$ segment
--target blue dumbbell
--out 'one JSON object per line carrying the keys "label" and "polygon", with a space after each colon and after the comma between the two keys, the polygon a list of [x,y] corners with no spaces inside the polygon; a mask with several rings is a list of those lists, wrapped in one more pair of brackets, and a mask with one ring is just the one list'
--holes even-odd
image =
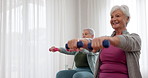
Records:
{"label": "blue dumbbell", "polygon": [[[109,40],[104,40],[103,42],[103,46],[106,48],[107,48],[111,45],[110,44]],[[80,48],[84,46],[82,45],[84,45],[82,41],[78,41],[80,42],[77,42],[77,48]],[[88,43],[88,48],[89,50],[93,50],[92,46],[91,48],[91,43]],[[65,47],[67,49],[69,49],[68,44],[66,44]]]}
{"label": "blue dumbbell", "polygon": [[[77,42],[77,48],[80,48],[84,46],[82,45],[84,45],[82,41],[78,41],[80,42]],[[68,44],[66,44],[65,47],[67,49],[69,49]]]}
{"label": "blue dumbbell", "polygon": [[[104,48],[108,48],[110,45],[110,44],[109,40],[104,40],[103,42],[103,46]],[[91,48],[91,43],[88,43],[88,48],[89,50],[93,50],[92,46]]]}

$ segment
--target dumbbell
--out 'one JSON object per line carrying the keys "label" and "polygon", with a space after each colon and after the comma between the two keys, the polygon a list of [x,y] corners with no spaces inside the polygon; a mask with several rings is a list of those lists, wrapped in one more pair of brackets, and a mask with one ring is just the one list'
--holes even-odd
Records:
{"label": "dumbbell", "polygon": [[[110,44],[109,40],[104,40],[103,42],[103,46],[104,48],[108,48],[110,45]],[[89,50],[93,50],[92,46],[91,48],[91,43],[88,43],[88,48]]]}
{"label": "dumbbell", "polygon": [[[110,45],[110,44],[109,40],[104,40],[103,42],[103,46],[104,48],[108,48]],[[77,42],[77,48],[80,48],[84,46],[83,42],[82,41],[78,41],[80,42]],[[91,43],[88,43],[88,48],[89,50],[93,50],[92,46],[91,48]],[[68,44],[66,44],[65,47],[67,49],[69,49]]]}

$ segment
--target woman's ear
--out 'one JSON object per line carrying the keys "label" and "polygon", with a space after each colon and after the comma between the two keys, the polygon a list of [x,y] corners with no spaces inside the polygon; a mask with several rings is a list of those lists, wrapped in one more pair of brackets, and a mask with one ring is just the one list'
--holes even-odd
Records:
{"label": "woman's ear", "polygon": [[129,21],[129,18],[131,17],[127,17],[127,21]]}
{"label": "woman's ear", "polygon": [[126,24],[127,25],[129,21],[130,17],[127,17],[126,20],[127,21]]}

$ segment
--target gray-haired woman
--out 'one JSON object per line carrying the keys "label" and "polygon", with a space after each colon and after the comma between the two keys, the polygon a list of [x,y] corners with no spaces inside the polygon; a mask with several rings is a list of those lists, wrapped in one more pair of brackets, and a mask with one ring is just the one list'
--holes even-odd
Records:
{"label": "gray-haired woman", "polygon": [[[126,5],[122,5],[120,6],[114,6],[111,11],[110,16],[111,14],[111,19],[110,21],[111,25],[114,30],[114,31],[111,36],[98,37],[93,39],[92,41],[92,45],[93,51],[91,52],[95,52],[100,49],[100,51],[98,59],[96,63],[96,65],[95,78],[142,78],[140,70],[139,62],[141,46],[141,40],[138,34],[132,33],[131,35],[127,30],[127,25],[130,19],[129,9]],[[76,48],[76,45],[74,45],[78,40],[79,39],[74,39],[69,41],[68,40],[68,44],[69,48]],[[110,44],[109,48],[104,48],[102,44],[102,42],[105,40],[109,40],[111,45]],[[83,41],[85,45],[88,44],[87,40],[85,39],[81,39],[81,41]],[[86,48],[85,46],[84,48]]]}
{"label": "gray-haired woman", "polygon": [[[63,53],[69,55],[74,55],[75,67],[73,70],[62,70],[57,73],[56,78],[94,78],[94,71],[96,59],[98,54],[90,52],[91,51],[84,49],[79,50],[81,51],[76,51],[70,52],[66,50],[67,49],[60,47],[62,48],[58,48],[60,53]],[[83,29],[82,36],[82,38],[94,38],[95,33],[93,29],[89,28],[85,28],[87,29]],[[57,47],[54,47],[54,46],[50,48],[50,51],[55,51],[53,50]]]}

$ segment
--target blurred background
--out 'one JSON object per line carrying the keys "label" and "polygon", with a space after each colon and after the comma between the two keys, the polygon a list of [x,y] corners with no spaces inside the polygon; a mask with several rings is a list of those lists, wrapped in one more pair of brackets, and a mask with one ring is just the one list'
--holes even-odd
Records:
{"label": "blurred background", "polygon": [[148,78],[148,63],[147,59],[148,51],[147,49],[148,45],[148,1],[146,0],[0,0],[0,78],[55,78],[56,73],[60,70],[67,69],[72,67],[73,60],[73,56],[61,54],[59,52],[53,53],[48,50],[50,46],[64,47],[67,41],[74,38],[80,38],[81,36],[82,29],[87,28],[93,28],[96,33],[96,37],[107,35],[111,35],[112,31],[113,31],[110,24],[110,12],[111,8],[115,5],[127,5],[129,8],[131,16],[131,19],[127,27],[128,31],[131,33],[138,33],[142,40],[142,47],[140,61],[141,70],[143,78]]}

